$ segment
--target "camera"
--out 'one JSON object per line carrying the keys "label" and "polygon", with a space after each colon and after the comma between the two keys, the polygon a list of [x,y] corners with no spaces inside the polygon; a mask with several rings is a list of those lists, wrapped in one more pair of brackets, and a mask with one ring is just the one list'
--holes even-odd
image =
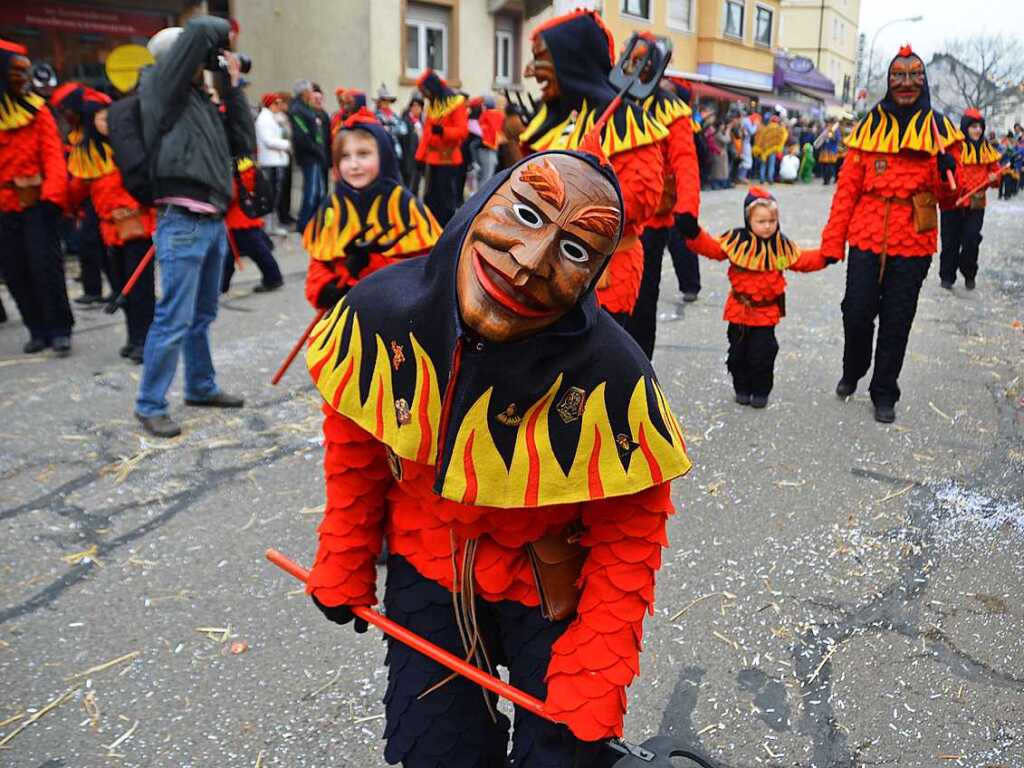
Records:
{"label": "camera", "polygon": [[[215,50],[205,69],[214,71],[219,70],[227,72],[227,61],[223,54],[223,50]],[[251,71],[252,65],[252,61],[251,57],[243,53],[237,53],[235,54],[239,61],[241,74],[247,74]]]}

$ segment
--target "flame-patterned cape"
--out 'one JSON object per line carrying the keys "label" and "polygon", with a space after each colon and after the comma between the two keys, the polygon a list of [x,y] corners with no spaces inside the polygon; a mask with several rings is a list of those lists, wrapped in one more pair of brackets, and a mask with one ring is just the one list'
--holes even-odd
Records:
{"label": "flame-patterned cape", "polygon": [[39,109],[43,107],[46,101],[34,93],[16,96],[12,96],[7,91],[0,95],[0,130],[4,131],[18,129],[31,123]]}
{"label": "flame-patterned cape", "polygon": [[371,135],[377,143],[381,169],[376,180],[363,189],[356,189],[340,180],[332,196],[325,201],[307,226],[303,236],[303,246],[314,260],[331,261],[345,256],[345,249],[353,242],[375,240],[380,243],[395,243],[390,247],[379,251],[383,256],[401,258],[426,253],[437,241],[442,229],[429,209],[403,185],[393,142],[386,130],[376,122],[354,121],[351,117],[342,130],[363,131]]}
{"label": "flame-patterned cape", "polygon": [[771,238],[765,239],[757,237],[747,227],[739,227],[724,233],[719,239],[719,244],[731,263],[743,269],[760,272],[771,271],[781,271],[789,268],[799,260],[802,252],[797,245],[779,231]]}
{"label": "flame-patterned cape", "polygon": [[[316,386],[330,406],[387,445],[398,456],[435,467],[435,491],[444,498],[466,503],[503,508],[535,507],[633,494],[683,474],[690,468],[680,427],[646,357],[609,315],[600,311],[590,289],[571,311],[550,328],[516,343],[494,344],[468,338],[459,318],[456,291],[456,261],[473,218],[515,168],[498,173],[456,214],[427,258],[406,260],[375,273],[359,283],[313,330],[306,360]],[[588,154],[570,153],[587,161],[617,185],[610,170]]]}
{"label": "flame-patterned cape", "polygon": [[961,148],[961,162],[965,165],[986,165],[999,162],[1001,158],[999,151],[988,141],[984,139],[974,142],[969,140],[965,140]]}

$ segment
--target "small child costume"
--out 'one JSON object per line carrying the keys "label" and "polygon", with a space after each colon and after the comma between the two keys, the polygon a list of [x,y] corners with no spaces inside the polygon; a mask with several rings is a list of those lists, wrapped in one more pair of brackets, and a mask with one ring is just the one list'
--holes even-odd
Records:
{"label": "small child costume", "polygon": [[303,237],[303,245],[311,257],[306,279],[306,298],[314,308],[330,309],[362,278],[398,260],[424,254],[437,242],[441,229],[430,210],[402,184],[399,164],[390,134],[367,109],[363,108],[345,122],[340,131],[361,131],[373,137],[377,145],[380,160],[379,175],[367,187],[356,189],[342,180],[337,181],[333,195],[324,202],[307,227]]}
{"label": "small child costume", "polygon": [[[778,230],[770,239],[759,238],[745,226],[728,232],[716,239],[702,229],[697,238],[688,243],[696,252],[711,259],[730,262],[728,276],[732,287],[725,306],[723,318],[729,323],[727,334],[729,345],[727,367],[733,379],[737,402],[763,408],[774,385],[774,364],[779,349],[774,328],[786,313],[784,271],[813,272],[824,268],[827,264],[818,249],[802,250]],[[745,199],[744,217],[749,226],[751,207],[776,199],[762,189],[753,186]]]}
{"label": "small child costume", "polygon": [[[946,204],[941,212],[941,246],[939,275],[943,287],[951,287],[955,283],[958,269],[963,276],[968,289],[973,289],[978,269],[978,252],[981,241],[987,198],[987,188],[973,195],[961,208]],[[960,127],[964,137],[961,147],[961,163],[957,175],[957,186],[962,195],[989,180],[991,174],[997,174],[1000,167],[1000,153],[985,137],[986,123],[981,113],[975,109],[967,109],[962,117]],[[972,124],[981,124],[982,136],[977,142],[969,137],[968,131]],[[999,187],[999,176],[989,186]]]}
{"label": "small child costume", "polygon": [[[257,167],[251,158],[243,157],[238,160],[236,165],[238,173],[233,183],[233,198],[225,217],[225,224],[228,229],[228,234],[233,241],[240,257],[247,256],[255,263],[261,273],[261,283],[254,288],[254,292],[265,292],[275,290],[285,283],[274,254],[274,245],[264,228],[263,218],[250,218],[241,208],[239,202],[239,180],[250,192],[254,189]],[[221,292],[227,294],[235,269],[234,253],[229,253],[224,262],[224,272],[222,281]]]}

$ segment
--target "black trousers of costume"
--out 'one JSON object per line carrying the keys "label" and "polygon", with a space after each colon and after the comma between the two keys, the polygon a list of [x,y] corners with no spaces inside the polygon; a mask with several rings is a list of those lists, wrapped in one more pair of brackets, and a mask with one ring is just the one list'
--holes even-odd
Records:
{"label": "black trousers of costume", "polygon": [[[564,726],[557,725],[516,708],[511,754],[507,757],[510,721],[500,713],[492,720],[481,688],[458,675],[420,699],[420,694],[450,676],[447,669],[394,639],[387,640],[388,685],[386,695],[385,760],[390,764],[400,764],[408,768],[573,768],[579,743]],[[476,599],[477,620],[491,663],[508,668],[510,684],[540,699],[546,698],[545,676],[552,646],[569,625],[570,620],[553,622],[543,618],[539,609],[511,601],[493,603]],[[445,588],[419,574],[406,559],[392,554],[388,559],[384,604],[388,617],[461,658],[465,653],[453,612],[452,594]],[[494,695],[486,694],[493,705]]]}
{"label": "black trousers of costume", "polygon": [[[843,379],[856,383],[866,374],[872,363],[872,348],[874,344],[874,368],[870,388],[871,400],[877,405],[894,405],[900,398],[898,379],[903,364],[910,331],[916,312],[920,290],[930,268],[932,257],[888,257],[883,277],[879,283],[880,255],[851,247],[847,261],[846,289],[842,304],[844,330]],[[877,343],[874,343],[876,316],[879,320]]]}
{"label": "black trousers of costume", "polygon": [[824,185],[831,183],[836,174],[836,163],[825,163],[820,165],[821,169],[821,173]]}
{"label": "black trousers of costume", "polygon": [[677,279],[680,292],[698,294],[701,289],[699,259],[698,255],[687,246],[681,234],[676,228],[672,227],[669,232],[668,247]]}
{"label": "black trousers of costume", "polygon": [[642,277],[637,300],[632,315],[626,316],[624,326],[650,360],[653,357],[655,345],[662,264],[664,252],[669,240],[669,235],[673,228],[655,228],[647,227],[641,235],[644,256]]}
{"label": "black trousers of costume", "polygon": [[[127,329],[127,343],[136,346],[144,346],[147,334],[154,317],[155,300],[154,257],[143,271],[126,298],[124,309]],[[109,248],[109,258],[111,270],[110,276],[113,290],[117,294],[134,272],[152,244],[151,239],[147,237],[128,241],[120,246]]]}
{"label": "black trousers of costume", "polygon": [[112,265],[108,259],[107,249],[102,240],[99,227],[99,220],[91,201],[87,200],[83,206],[83,215],[79,227],[79,255],[82,287],[85,294],[93,296],[103,296],[102,274],[105,273],[112,289],[116,291],[112,274]]}
{"label": "black trousers of costume", "polygon": [[732,376],[735,393],[765,397],[771,393],[774,383],[774,365],[779,349],[774,326],[749,326],[729,322],[727,333],[729,346],[726,366]]}
{"label": "black trousers of costume", "polygon": [[[283,278],[278,264],[273,254],[273,243],[262,227],[251,227],[243,229],[232,229],[231,233],[238,249],[240,257],[248,257],[254,262],[261,273],[263,286],[277,286],[283,283]],[[229,254],[224,261],[224,272],[221,289],[222,293],[228,292],[231,280],[235,271],[235,263],[233,254]]]}
{"label": "black trousers of costume", "polygon": [[38,204],[24,211],[0,214],[0,255],[7,284],[24,322],[32,337],[48,342],[57,337],[70,335],[74,320],[68,300],[58,231],[59,213],[55,207],[48,204]]}
{"label": "black trousers of costume", "polygon": [[437,165],[427,165],[428,181],[423,200],[443,228],[453,216],[458,207],[462,192],[457,187],[461,166]]}
{"label": "black trousers of costume", "polygon": [[958,269],[966,280],[974,280],[978,271],[978,254],[982,236],[981,232],[984,221],[985,209],[959,208],[941,212],[941,246],[939,275],[941,280],[955,283]]}

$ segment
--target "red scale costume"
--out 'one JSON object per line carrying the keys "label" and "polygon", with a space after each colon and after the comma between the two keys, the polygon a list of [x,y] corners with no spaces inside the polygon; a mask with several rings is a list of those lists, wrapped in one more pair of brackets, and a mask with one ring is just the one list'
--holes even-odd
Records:
{"label": "red scale costume", "polygon": [[[339,131],[360,131],[376,140],[380,165],[379,176],[363,189],[357,189],[339,179],[331,198],[326,200],[309,224],[303,236],[303,246],[311,256],[306,279],[306,298],[314,308],[330,309],[358,281],[395,261],[427,253],[439,237],[441,229],[430,210],[402,185],[398,161],[390,135],[367,109],[363,108],[347,120]],[[337,168],[341,153],[341,139],[335,139],[334,164]]]}
{"label": "red scale costume", "polygon": [[[525,153],[554,149],[576,149],[616,94],[608,79],[616,55],[612,34],[595,11],[578,10],[549,20],[532,32],[534,57],[527,74],[533,74],[544,85],[542,105],[519,138]],[[621,186],[626,219],[622,241],[597,289],[600,304],[626,327],[637,303],[644,269],[644,255],[640,235],[658,209],[664,185],[665,154],[660,144],[670,134],[647,110],[624,102],[604,126],[601,138],[602,150],[609,159]],[[684,201],[692,201],[692,193],[688,190],[683,196]],[[552,81],[557,81],[556,94],[551,97]]]}
{"label": "red scale costume", "polygon": [[846,140],[849,151],[844,162],[821,241],[821,253],[828,259],[843,260],[849,244],[847,284],[843,307],[845,341],[842,376],[836,391],[840,397],[851,396],[871,365],[876,316],[880,321],[870,392],[877,420],[888,423],[895,419],[895,405],[901,395],[897,381],[902,365],[920,290],[937,244],[937,204],[945,204],[958,194],[946,184],[947,171],[956,172],[960,132],[948,118],[932,110],[923,61],[906,45],[889,65],[889,89],[885,98],[868,113]]}
{"label": "red scale costume", "polygon": [[[986,124],[981,113],[975,109],[967,109],[961,120],[961,131],[964,135],[960,150],[960,161],[957,177],[958,194],[966,197],[959,206],[947,198],[941,208],[941,231],[940,280],[943,288],[951,290],[956,281],[958,272],[963,275],[968,290],[973,290],[978,269],[978,255],[987,201],[987,187],[998,187],[1000,182],[1000,152],[985,138]],[[969,134],[972,127],[981,132],[978,139],[972,139]]]}
{"label": "red scale costume", "polygon": [[777,229],[770,237],[758,237],[750,228],[751,214],[759,205],[777,214],[779,208],[774,198],[765,190],[753,186],[745,199],[744,210],[745,226],[725,233],[716,239],[703,230],[687,244],[697,253],[713,260],[730,262],[728,273],[731,288],[722,317],[729,325],[727,333],[729,344],[727,367],[732,374],[737,403],[764,408],[774,383],[774,364],[779,349],[774,329],[786,313],[784,271],[812,272],[825,268],[826,262],[819,249],[802,250]]}
{"label": "red scale costume", "polygon": [[458,206],[462,196],[458,187],[459,169],[463,162],[462,145],[469,135],[469,112],[465,96],[454,92],[434,71],[428,69],[418,79],[417,86],[429,102],[424,114],[423,132],[415,155],[416,162],[427,166],[427,185],[423,200],[443,226],[450,220]]}
{"label": "red scale costume", "polygon": [[[70,178],[69,190],[70,208],[76,212],[88,196],[91,201],[98,220],[100,237],[107,250],[112,290],[118,293],[150,249],[157,219],[153,208],[141,205],[124,187],[122,177],[114,160],[113,149],[95,123],[97,115],[106,111],[112,101],[106,95],[77,83],[69,82],[58,88],[50,99],[54,108],[75,114],[80,127],[70,133],[67,167]],[[128,339],[121,350],[121,355],[141,364],[146,337],[154,316],[155,302],[154,274],[151,262],[145,269],[129,294],[124,307]]]}
{"label": "red scale costume", "polygon": [[60,213],[67,205],[67,177],[61,141],[55,120],[41,97],[24,91],[30,65],[24,46],[0,39],[0,133],[0,214],[3,226],[0,230],[0,257],[6,282],[31,337],[23,350],[28,353],[37,352],[52,344],[59,355],[70,352],[71,329],[74,322],[67,296],[58,232]]}
{"label": "red scale costume", "polygon": [[[511,757],[516,765],[572,765],[584,743],[621,735],[626,686],[638,675],[643,618],[652,608],[667,519],[673,512],[668,481],[690,468],[680,430],[647,362],[621,329],[598,307],[592,290],[619,237],[622,206],[592,205],[594,199],[620,200],[610,168],[582,152],[538,154],[493,177],[450,223],[426,259],[406,259],[359,282],[313,332],[306,360],[323,398],[327,503],[308,589],[330,618],[345,620],[344,607],[377,603],[375,562],[386,537],[389,552],[386,614],[454,653],[509,667],[511,683],[545,700],[545,708],[570,730],[562,730],[526,712],[517,712]],[[394,642],[390,645],[385,759],[417,767],[506,765],[508,720],[498,713],[489,719],[480,690]],[[578,252],[557,240],[565,230],[602,249],[561,318],[520,340],[496,341],[490,323],[501,323],[502,308],[519,307],[526,324],[539,315],[524,292],[542,296],[546,270],[527,266],[536,241],[558,270],[572,272]],[[548,564],[570,569],[561,583],[578,594],[578,606],[564,607],[551,588],[539,589],[537,571]],[[527,279],[504,283],[504,270],[517,263]],[[452,605],[474,628],[460,638]]]}

